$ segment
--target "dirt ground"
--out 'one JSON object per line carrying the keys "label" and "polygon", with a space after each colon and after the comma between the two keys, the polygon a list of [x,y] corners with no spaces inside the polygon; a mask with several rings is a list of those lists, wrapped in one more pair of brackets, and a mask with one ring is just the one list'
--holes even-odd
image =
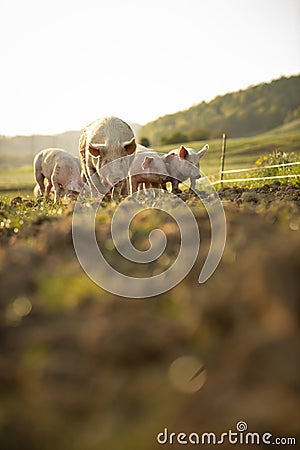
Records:
{"label": "dirt ground", "polygon": [[[256,189],[224,188],[219,192],[225,209],[228,230],[226,247],[219,268],[205,284],[199,286],[198,277],[209,246],[210,229],[205,212],[201,208],[195,213],[203,242],[198,259],[188,276],[172,290],[154,298],[135,300],[118,297],[104,291],[87,278],[76,258],[72,243],[71,231],[72,209],[67,209],[58,217],[40,217],[19,232],[1,240],[0,255],[0,447],[9,450],[151,450],[162,447],[155,437],[166,428],[171,432],[198,433],[213,432],[219,436],[229,430],[237,431],[236,423],[245,421],[249,432],[272,434],[271,442],[277,437],[294,437],[300,439],[299,331],[300,309],[300,187],[275,183]],[[104,241],[110,237],[107,223],[99,224]],[[175,230],[170,226],[165,233],[172,243],[176,241]],[[163,447],[178,449],[183,446],[176,442]],[[260,441],[258,448],[268,447]],[[191,203],[195,211],[195,198]],[[191,443],[185,448],[195,448]]]}
{"label": "dirt ground", "polygon": [[251,189],[247,188],[232,187],[225,187],[218,193],[221,199],[229,200],[239,205],[246,203],[261,203],[268,207],[273,202],[277,200],[294,203],[300,210],[300,190],[296,185],[290,184],[281,184],[275,181],[274,183]]}

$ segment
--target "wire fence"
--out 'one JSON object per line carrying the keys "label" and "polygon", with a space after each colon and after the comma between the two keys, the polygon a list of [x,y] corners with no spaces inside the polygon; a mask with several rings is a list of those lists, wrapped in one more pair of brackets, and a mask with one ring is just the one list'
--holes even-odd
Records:
{"label": "wire fence", "polygon": [[[271,176],[253,177],[226,179],[221,178],[220,180],[212,182],[212,185],[231,183],[240,183],[252,181],[260,181],[278,179],[300,178],[300,173],[295,174],[275,175]],[[238,169],[226,170],[221,171],[221,174],[241,173],[268,169],[285,167],[288,166],[300,165],[300,161],[298,162],[287,163],[265,166],[261,167],[249,168]]]}
{"label": "wire fence", "polygon": [[279,179],[296,177],[300,177],[300,174],[291,174],[287,175],[274,176],[260,177],[254,177],[244,178],[228,179],[230,180],[224,179],[220,180],[210,183],[213,185],[215,185],[225,183],[243,182],[256,181],[268,180]]}
{"label": "wire fence", "polygon": [[250,168],[239,169],[227,170],[223,170],[222,172],[223,174],[230,173],[243,172],[247,172],[255,170],[263,169],[276,168],[282,167],[295,165],[299,165],[300,163],[300,162],[293,162],[289,163],[285,163],[273,165],[264,166],[260,167]]}
{"label": "wire fence", "polygon": [[300,165],[300,161],[294,162],[289,162],[264,166],[255,167],[238,169],[224,170],[226,149],[226,143],[227,137],[226,133],[223,133],[222,140],[221,159],[221,163],[219,175],[219,180],[211,182],[214,185],[220,185],[224,183],[226,184],[235,183],[243,183],[253,181],[260,181],[281,179],[300,178],[300,171],[297,171],[297,173],[291,173],[276,175],[276,170],[274,175],[270,175],[270,172],[263,176],[257,176],[242,178],[224,179],[224,175],[240,173],[246,173],[272,169],[281,169],[288,168],[294,166]]}

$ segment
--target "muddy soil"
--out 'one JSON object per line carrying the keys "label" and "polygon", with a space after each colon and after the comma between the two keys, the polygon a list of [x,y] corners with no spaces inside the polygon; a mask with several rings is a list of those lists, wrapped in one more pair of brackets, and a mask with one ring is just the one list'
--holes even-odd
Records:
{"label": "muddy soil", "polygon": [[[274,184],[257,189],[224,188],[220,193],[225,208],[228,232],[224,256],[215,274],[202,286],[197,282],[209,246],[210,230],[206,215],[200,208],[196,215],[203,241],[198,259],[188,276],[172,290],[152,299],[132,300],[118,297],[104,291],[87,278],[76,259],[71,238],[71,210],[67,211],[58,218],[37,221],[5,241],[0,249],[0,442],[4,450],[151,450],[161,448],[156,439],[157,434],[168,428],[169,432],[214,432],[219,436],[229,430],[236,431],[237,422],[246,421],[249,433],[272,433],[271,441],[277,437],[300,437],[299,396],[300,248],[299,188]],[[191,373],[188,365],[179,370],[176,381],[171,373],[179,359],[186,356],[194,358],[199,366]],[[166,233],[171,242],[177,240],[171,225]],[[109,227],[102,225],[103,240],[109,239]],[[192,381],[197,371],[201,374],[199,386]],[[182,448],[178,443],[166,448]],[[236,448],[244,448],[244,444],[237,444]],[[116,252],[111,258],[120,258]],[[212,448],[205,443],[202,448]]]}
{"label": "muddy soil", "polygon": [[223,188],[219,193],[220,198],[223,200],[228,200],[239,205],[243,203],[262,203],[267,206],[276,201],[293,202],[300,210],[300,190],[298,186],[290,184],[281,184],[275,181],[274,183],[251,189],[250,188],[228,187]]}

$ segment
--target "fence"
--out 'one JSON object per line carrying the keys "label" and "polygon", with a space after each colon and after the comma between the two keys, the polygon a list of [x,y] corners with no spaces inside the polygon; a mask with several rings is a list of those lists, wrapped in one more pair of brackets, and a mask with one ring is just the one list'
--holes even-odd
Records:
{"label": "fence", "polygon": [[219,180],[211,183],[214,185],[225,183],[239,183],[253,181],[257,181],[278,179],[282,179],[296,178],[300,177],[300,173],[295,174],[277,175],[272,176],[252,177],[243,178],[223,179],[223,174],[239,173],[255,171],[268,169],[275,168],[279,168],[289,166],[300,165],[300,161],[296,162],[278,164],[259,167],[228,170],[224,170],[225,161],[226,143],[227,136],[224,132],[223,136],[221,156],[221,160],[220,175]]}

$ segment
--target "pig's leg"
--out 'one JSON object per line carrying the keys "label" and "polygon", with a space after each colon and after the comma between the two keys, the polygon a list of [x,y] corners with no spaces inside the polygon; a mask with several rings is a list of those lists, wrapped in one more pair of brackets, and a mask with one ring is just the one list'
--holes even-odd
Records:
{"label": "pig's leg", "polygon": [[138,188],[138,184],[137,177],[135,176],[131,176],[131,191],[132,193],[137,192]]}
{"label": "pig's leg", "polygon": [[131,175],[129,175],[126,179],[126,181],[128,193],[127,195],[131,195],[132,193],[132,184]]}
{"label": "pig's leg", "polygon": [[46,188],[45,191],[45,195],[46,199],[49,199],[50,193],[52,188],[52,184],[51,180],[47,180]]}
{"label": "pig's leg", "polygon": [[57,203],[57,201],[60,197],[60,185],[56,182],[54,180],[54,203]]}
{"label": "pig's leg", "polygon": [[84,168],[82,170],[82,175],[81,173],[82,180],[87,180],[83,183],[86,183],[88,187],[88,189],[84,189],[84,195],[88,195],[91,197],[96,196],[97,194],[93,185],[90,178],[90,174],[86,166],[84,166]]}
{"label": "pig's leg", "polygon": [[172,188],[172,193],[179,193],[183,192],[179,189],[178,184],[179,186],[179,181],[177,179],[173,178],[171,178]]}
{"label": "pig's leg", "polygon": [[61,180],[61,171],[59,165],[56,164],[53,170],[53,172],[51,178],[51,184],[53,185],[54,189],[54,203],[57,203],[57,200],[60,198],[61,194],[61,189],[65,190],[64,189],[61,184],[58,180]]}
{"label": "pig's leg", "polygon": [[45,178],[43,174],[40,172],[39,172],[35,174],[35,177],[38,184],[40,188],[41,194],[42,195],[44,195],[45,191],[45,186],[44,182]]}
{"label": "pig's leg", "polygon": [[167,186],[167,182],[165,181],[164,180],[161,184],[161,188],[166,191],[168,192]]}
{"label": "pig's leg", "polygon": [[123,182],[123,184],[121,190],[121,195],[125,197],[126,195],[127,197],[130,191],[129,180],[127,177]]}
{"label": "pig's leg", "polygon": [[34,163],[34,174],[36,181],[40,187],[41,195],[44,195],[45,189],[45,181],[44,183],[45,178],[44,174],[42,172],[42,164],[43,158],[41,154],[36,158],[36,159]]}
{"label": "pig's leg", "polygon": [[33,191],[34,195],[36,198],[40,198],[42,194],[41,195],[41,190],[39,184],[35,184],[37,185],[35,186]]}
{"label": "pig's leg", "polygon": [[[150,186],[153,189],[159,189],[160,187],[160,183],[156,183],[152,182],[151,181]],[[153,197],[155,198],[160,194],[156,193],[158,192],[153,190],[152,193],[153,193]]]}
{"label": "pig's leg", "polygon": [[93,186],[92,187],[93,195],[95,196],[99,196],[99,194],[107,194],[110,190],[112,188],[107,185],[106,186],[101,182],[99,177],[97,173],[96,172],[91,181]]}
{"label": "pig's leg", "polygon": [[123,186],[123,181],[120,181],[122,182],[118,182],[113,188],[113,192],[112,195],[114,200],[118,202],[120,201],[122,188]]}
{"label": "pig's leg", "polygon": [[196,188],[196,179],[191,178],[190,181],[191,181],[190,184],[190,192],[196,194],[199,192]]}
{"label": "pig's leg", "polygon": [[89,167],[88,165],[87,170],[87,175],[88,183],[90,187],[91,191],[91,196],[94,197],[98,197],[99,193],[102,193],[103,189],[102,183],[101,183],[98,175],[94,167]]}
{"label": "pig's leg", "polygon": [[61,186],[58,182],[56,177],[55,170],[51,178],[51,185],[55,186],[54,187],[54,202],[55,204],[60,196]]}
{"label": "pig's leg", "polygon": [[92,197],[97,197],[99,193],[98,192],[94,185],[91,181],[92,180],[88,179],[88,183],[91,197],[94,198]]}

